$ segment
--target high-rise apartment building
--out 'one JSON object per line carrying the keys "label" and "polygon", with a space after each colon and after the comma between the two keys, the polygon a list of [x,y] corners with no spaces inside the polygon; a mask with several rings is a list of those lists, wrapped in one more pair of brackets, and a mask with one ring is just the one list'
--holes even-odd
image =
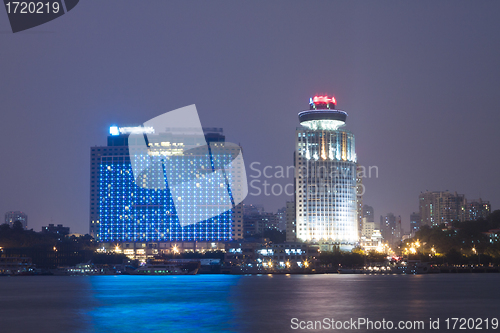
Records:
{"label": "high-rise apartment building", "polygon": [[362,166],[358,165],[357,164],[356,171],[356,195],[357,193],[356,200],[357,209],[358,229],[358,235],[362,235],[363,223],[363,200],[364,188],[362,180],[363,180],[362,175],[363,175]]}
{"label": "high-rise apartment building", "polygon": [[278,209],[276,216],[277,216],[278,224],[278,229],[281,231],[286,232],[286,207],[281,207],[283,208]]}
{"label": "high-rise apartment building", "polygon": [[347,112],[336,109],[336,102],[333,97],[317,96],[310,99],[309,110],[299,112],[300,127],[296,129],[295,158],[295,173],[296,235],[298,240],[310,242],[318,242],[342,247],[348,249],[358,241],[356,161],[354,134],[343,128],[347,117]]}
{"label": "high-rise apartment building", "polygon": [[403,236],[404,232],[402,225],[401,216],[398,216],[396,220],[396,227],[394,235],[393,243],[392,245],[393,247],[398,244],[401,240]]}
{"label": "high-rise apartment building", "polygon": [[491,206],[489,202],[490,201],[484,201],[480,198],[478,199],[468,200],[466,206],[466,220],[471,221],[476,221],[480,219],[486,219],[491,212]]}
{"label": "high-rise apartment building", "polygon": [[414,212],[410,214],[410,235],[413,236],[414,236],[416,232],[420,229],[421,217],[419,213],[415,212]]}
{"label": "high-rise apartment building", "polygon": [[421,225],[435,226],[443,224],[449,225],[454,221],[464,221],[466,218],[466,201],[465,196],[461,194],[453,193],[447,191],[443,192],[435,191],[437,192],[430,192],[428,191],[419,195],[419,201]]}
{"label": "high-rise apartment building", "polygon": [[[106,146],[91,147],[90,233],[99,242],[107,244],[116,244],[131,251],[137,247],[135,243],[141,243],[140,248],[149,247],[153,249],[169,248],[179,242],[210,242],[213,247],[214,242],[221,242],[243,238],[243,213],[242,204],[238,204],[231,209],[207,219],[200,220],[196,223],[185,225],[180,224],[177,208],[174,204],[170,187],[172,178],[170,177],[166,185],[165,168],[145,169],[139,177],[135,178],[129,150],[133,148],[128,139],[130,133],[137,133],[145,129],[144,127],[111,127]],[[135,159],[139,160],[162,154],[169,160],[172,166],[181,170],[199,162],[200,158],[196,149],[184,150],[183,145],[191,139],[188,133],[183,136],[174,135],[166,129],[161,133],[148,133],[148,138],[155,139],[149,142],[145,156],[134,155]],[[221,128],[204,128],[205,139],[210,148],[224,146],[225,138]],[[190,209],[189,214],[199,214],[200,197],[191,194],[189,188],[183,188],[181,194],[183,204]],[[211,165],[199,167],[204,170],[195,176],[200,179],[205,177],[210,168],[214,169],[214,164],[226,159],[230,160],[232,152],[228,151],[227,155],[211,156]],[[221,188],[227,185],[220,183]]]}
{"label": "high-rise apartment building", "polygon": [[22,223],[24,229],[28,228],[27,227],[28,221],[28,215],[20,211],[10,211],[5,213],[5,223],[12,227],[14,223],[14,222],[19,221]]}
{"label": "high-rise apartment building", "polygon": [[396,217],[393,213],[389,213],[385,216],[381,216],[380,219],[380,226],[381,234],[384,240],[388,242],[392,247],[397,240],[397,224]]}

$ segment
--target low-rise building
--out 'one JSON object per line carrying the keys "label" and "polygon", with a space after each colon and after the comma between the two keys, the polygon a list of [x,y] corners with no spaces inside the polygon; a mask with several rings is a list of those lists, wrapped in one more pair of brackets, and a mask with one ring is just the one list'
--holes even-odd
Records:
{"label": "low-rise building", "polygon": [[315,260],[319,253],[319,246],[295,242],[291,243],[274,244],[264,243],[231,242],[226,249],[225,259],[226,263],[236,266],[244,266],[283,269],[290,269],[306,267]]}
{"label": "low-rise building", "polygon": [[58,224],[56,227],[54,224],[50,224],[47,226],[42,227],[42,233],[52,233],[65,236],[70,234],[70,229],[69,227],[65,227],[61,224]]}
{"label": "low-rise building", "polygon": [[487,232],[484,234],[488,236],[490,243],[498,243],[500,240],[500,229],[492,229]]}

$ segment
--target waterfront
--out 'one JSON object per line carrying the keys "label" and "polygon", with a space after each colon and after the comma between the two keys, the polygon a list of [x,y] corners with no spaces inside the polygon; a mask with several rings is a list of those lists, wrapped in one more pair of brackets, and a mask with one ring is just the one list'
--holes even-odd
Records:
{"label": "waterfront", "polygon": [[440,318],[442,328],[447,317],[482,318],[499,317],[500,310],[499,274],[382,275],[332,275],[264,275],[244,276],[222,275],[170,276],[78,276],[0,277],[0,326],[3,332],[51,331],[56,332],[284,332],[298,331],[291,329],[291,319],[308,320],[322,320],[327,317],[339,320],[362,317],[372,320],[422,320],[428,325],[429,318]]}

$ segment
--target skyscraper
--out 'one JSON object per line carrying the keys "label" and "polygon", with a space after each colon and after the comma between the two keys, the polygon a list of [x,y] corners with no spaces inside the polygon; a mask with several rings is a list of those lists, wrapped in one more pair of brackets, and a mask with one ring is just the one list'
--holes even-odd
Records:
{"label": "skyscraper", "polygon": [[[139,179],[134,179],[129,149],[134,149],[128,140],[129,134],[144,131],[145,127],[111,127],[107,146],[91,147],[91,154],[90,233],[98,242],[118,244],[133,250],[137,241],[153,248],[171,248],[170,242],[223,242],[243,237],[242,219],[243,215],[242,204],[237,205],[231,209],[211,218],[189,225],[180,225],[169,184],[165,188],[165,170],[161,172],[145,170]],[[189,135],[182,137],[169,133],[167,128],[164,133],[154,133],[155,142],[149,142],[148,154],[155,155],[162,154],[177,167],[185,168],[184,164],[192,164],[198,160],[197,150],[187,151],[182,150],[183,140],[189,140]],[[204,128],[205,138],[210,147],[217,147],[224,144],[225,138],[221,128]],[[192,207],[192,213],[196,213],[197,198],[186,190],[182,197],[183,202]],[[229,156],[212,157],[212,168],[217,159],[223,159]],[[139,187],[138,181],[145,182],[148,186]],[[151,185],[158,184],[157,188]]]}
{"label": "skyscraper", "polygon": [[296,221],[296,235],[299,240],[311,242],[319,242],[347,248],[351,248],[358,240],[357,202],[356,193],[356,158],[354,137],[352,133],[342,128],[345,124],[347,113],[336,109],[336,102],[333,97],[323,96],[316,96],[310,99],[309,110],[303,111],[298,114],[300,125],[296,131],[295,157]]}

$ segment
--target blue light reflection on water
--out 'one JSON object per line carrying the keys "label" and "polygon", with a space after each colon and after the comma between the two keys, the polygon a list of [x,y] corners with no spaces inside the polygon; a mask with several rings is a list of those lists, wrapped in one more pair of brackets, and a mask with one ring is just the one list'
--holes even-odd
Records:
{"label": "blue light reflection on water", "polygon": [[135,332],[139,331],[158,332],[238,332],[232,313],[231,303],[228,299],[232,287],[238,283],[240,276],[202,275],[196,276],[96,276],[91,278],[92,291],[98,305],[87,314],[91,316],[94,330],[98,332]]}
{"label": "blue light reflection on water", "polygon": [[[291,328],[291,317],[303,320],[321,320],[326,317],[341,320],[363,317],[373,320],[416,320],[428,322],[430,318],[462,317],[466,318],[499,317],[500,309],[500,290],[497,286],[500,274],[452,274],[404,276],[398,275],[274,275],[240,276],[218,275],[178,276],[147,276],[91,277],[91,283],[97,305],[89,314],[96,332],[134,332],[139,331],[169,332],[295,332]],[[357,332],[372,331],[361,329]]]}
{"label": "blue light reflection on water", "polygon": [[[220,275],[172,276],[79,276],[0,277],[0,332],[182,332],[298,332],[291,328],[291,319],[310,320],[321,320],[326,317],[341,320],[363,317],[372,320],[419,320],[428,323],[430,318],[441,318],[441,331],[446,331],[443,321],[449,317],[478,318],[500,318],[500,274],[447,274],[425,275],[330,275],[270,275],[242,276]],[[355,332],[374,332],[360,329]]]}

